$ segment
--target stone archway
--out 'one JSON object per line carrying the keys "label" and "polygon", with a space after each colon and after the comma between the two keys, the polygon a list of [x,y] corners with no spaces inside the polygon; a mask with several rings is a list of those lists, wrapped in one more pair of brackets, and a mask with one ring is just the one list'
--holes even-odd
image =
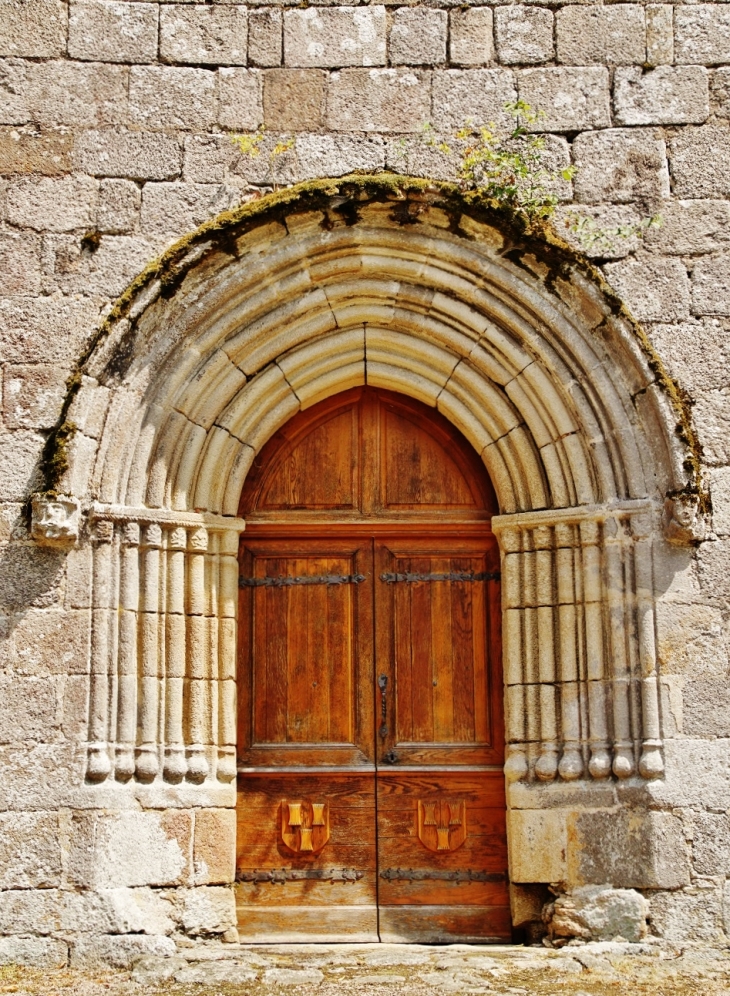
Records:
{"label": "stone archway", "polygon": [[[281,192],[209,223],[141,275],[118,303],[79,369],[47,458],[48,489],[67,497],[54,506],[62,521],[80,507],[93,559],[88,779],[94,782],[190,783],[187,799],[217,783],[232,806],[235,771],[235,632],[238,536],[246,524],[235,515],[246,474],[263,443],[296,411],[357,384],[396,390],[435,407],[457,426],[480,454],[494,483],[502,514],[493,521],[502,549],[508,780],[519,783],[653,779],[664,772],[654,639],[652,548],[667,513],[674,539],[691,538],[691,526],[671,509],[698,505],[696,445],[685,410],[645,338],[591,268],[554,240],[529,236],[516,224],[449,186],[393,177],[353,177],[313,183]],[[48,524],[48,501],[39,501],[36,534],[42,542],[73,533],[73,523]],[[551,881],[556,876],[520,866],[516,881]]]}

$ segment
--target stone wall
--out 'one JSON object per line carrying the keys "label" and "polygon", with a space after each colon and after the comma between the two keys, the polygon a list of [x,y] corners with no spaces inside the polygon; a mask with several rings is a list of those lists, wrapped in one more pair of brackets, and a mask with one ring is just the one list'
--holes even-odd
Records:
{"label": "stone wall", "polygon": [[[520,833],[545,860],[540,881],[596,882],[647,889],[654,931],[670,939],[718,941],[730,927],[730,698],[728,640],[730,597],[730,218],[730,10],[722,4],[327,5],[155,3],[122,0],[0,0],[0,362],[3,368],[0,446],[0,894],[0,961],[11,947],[4,935],[24,934],[24,957],[65,961],[71,943],[74,960],[104,956],[122,963],[142,950],[171,951],[175,934],[222,935],[234,925],[230,891],[233,827],[230,789],[183,784],[150,798],[129,795],[124,805],[85,780],[89,711],[90,597],[87,547],[68,552],[35,546],[29,534],[28,496],[43,486],[40,460],[47,435],[59,418],[68,378],[112,302],[155,255],[207,219],[276,185],[363,169],[447,178],[455,164],[421,137],[424,122],[447,136],[467,119],[504,121],[504,103],[520,97],[541,111],[553,162],[578,166],[574,182],[560,185],[559,231],[573,209],[610,228],[660,213],[662,226],[617,240],[598,262],[691,400],[713,507],[711,532],[695,550],[658,544],[655,552],[656,628],[666,775],[654,784],[637,824],[634,789],[597,786],[582,798],[590,811],[565,819],[579,785],[534,785]],[[230,135],[251,132],[266,125],[259,156],[243,155]],[[627,841],[631,844],[625,864],[612,861]],[[605,842],[613,833],[619,842],[607,859]]]}

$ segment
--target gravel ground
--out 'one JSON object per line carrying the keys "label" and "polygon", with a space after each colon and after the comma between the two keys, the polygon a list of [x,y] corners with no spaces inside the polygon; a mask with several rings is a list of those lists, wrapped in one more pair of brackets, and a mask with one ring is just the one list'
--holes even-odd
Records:
{"label": "gravel ground", "polygon": [[436,947],[393,945],[309,945],[245,948],[220,946],[184,951],[172,959],[144,958],[130,972],[88,968],[49,971],[10,965],[0,967],[0,994],[52,996],[218,996],[275,996],[277,991],[292,996],[326,996],[364,994],[371,996],[422,996],[434,993],[484,993],[493,996],[584,996],[596,994],[652,994],[656,996],[730,996],[730,949],[688,948],[684,951],[661,944],[632,945],[613,943],[570,946],[555,952],[539,948]]}

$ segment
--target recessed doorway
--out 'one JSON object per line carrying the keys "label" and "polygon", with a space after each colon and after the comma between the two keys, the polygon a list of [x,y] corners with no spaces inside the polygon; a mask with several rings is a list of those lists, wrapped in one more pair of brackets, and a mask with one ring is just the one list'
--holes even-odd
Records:
{"label": "recessed doorway", "polygon": [[329,399],[295,416],[265,445],[249,475],[240,506],[248,524],[240,545],[240,581],[237,881],[239,931],[243,941],[504,941],[510,939],[503,763],[504,744],[500,636],[499,552],[489,524],[497,502],[483,465],[464,438],[439,413],[411,399],[381,390],[358,388]]}

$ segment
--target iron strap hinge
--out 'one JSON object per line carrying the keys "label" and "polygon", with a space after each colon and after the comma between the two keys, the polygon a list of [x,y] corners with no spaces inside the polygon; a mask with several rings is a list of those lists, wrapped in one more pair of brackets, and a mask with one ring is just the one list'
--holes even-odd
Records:
{"label": "iron strap hinge", "polygon": [[360,584],[366,580],[366,576],[361,574],[352,575],[321,575],[303,576],[249,577],[239,576],[239,587],[244,588],[268,587],[281,588],[297,585],[329,585]]}
{"label": "iron strap hinge", "polygon": [[387,868],[380,872],[380,877],[388,881],[417,881],[434,880],[459,883],[482,882],[496,883],[506,881],[507,877],[505,873],[490,873],[482,871],[475,871],[470,869],[462,870],[438,870]]}
{"label": "iron strap hinge", "polygon": [[239,870],[235,879],[240,882],[284,884],[288,881],[299,881],[306,880],[340,882],[354,882],[364,878],[364,871],[352,868],[306,869],[281,868],[269,870]]}
{"label": "iron strap hinge", "polygon": [[418,573],[414,572],[396,573],[384,573],[380,575],[380,580],[389,584],[401,582],[409,583],[442,581],[457,582],[479,582],[497,580],[501,577],[500,572],[488,572],[456,571],[447,573]]}

